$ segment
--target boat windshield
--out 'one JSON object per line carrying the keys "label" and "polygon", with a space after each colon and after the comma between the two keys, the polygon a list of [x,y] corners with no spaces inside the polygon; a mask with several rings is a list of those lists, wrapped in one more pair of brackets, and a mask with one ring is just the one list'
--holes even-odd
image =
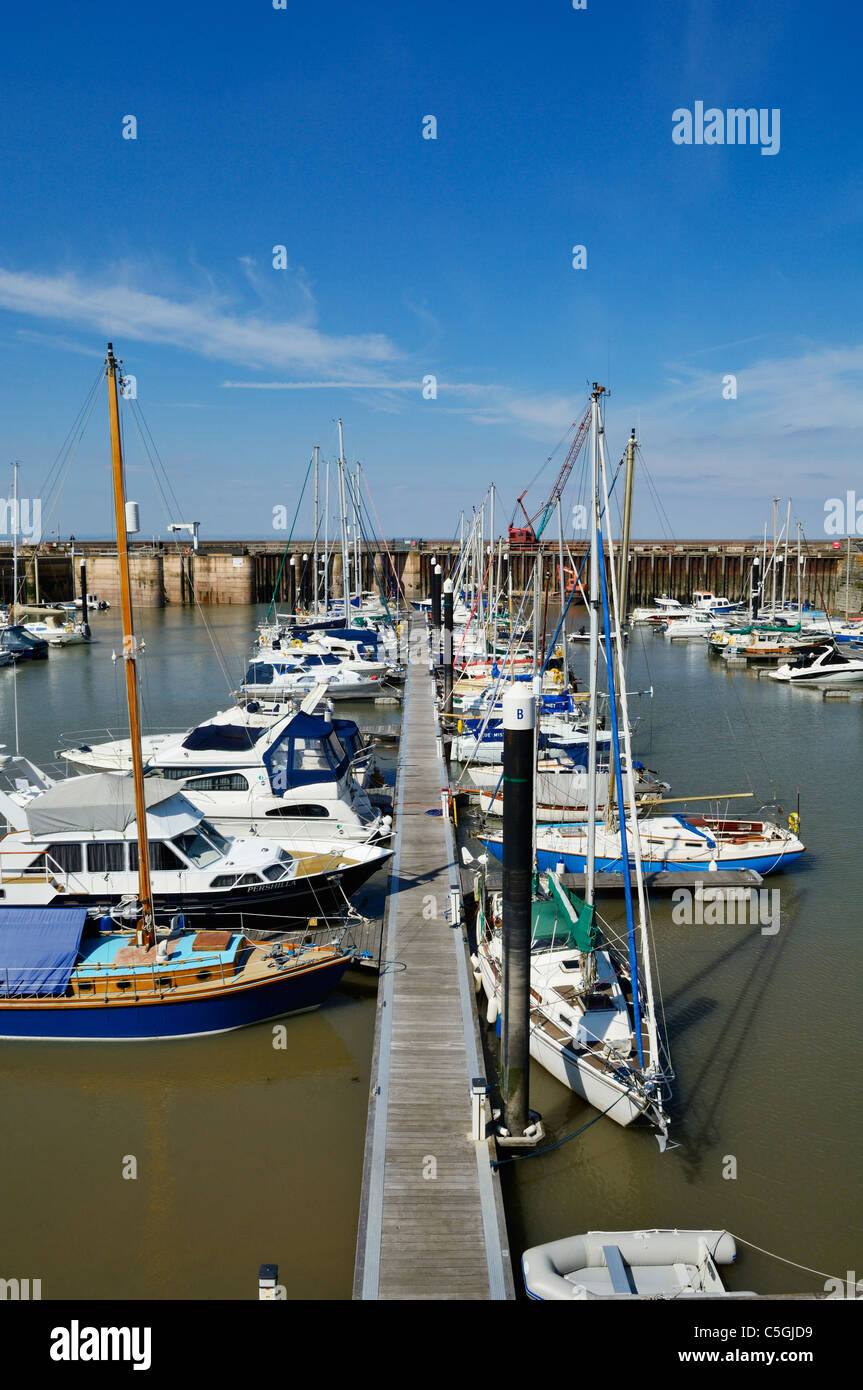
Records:
{"label": "boat windshield", "polygon": [[205,827],[203,823],[197,830],[185,832],[175,837],[173,842],[196,868],[204,868],[210,866],[224,855],[229,847],[228,842],[209,827],[207,834],[202,833]]}
{"label": "boat windshield", "polygon": [[231,844],[230,839],[217,830],[213,824],[207,820],[202,820],[199,824],[198,829],[198,833],[203,836],[217,849],[220,854],[228,854]]}

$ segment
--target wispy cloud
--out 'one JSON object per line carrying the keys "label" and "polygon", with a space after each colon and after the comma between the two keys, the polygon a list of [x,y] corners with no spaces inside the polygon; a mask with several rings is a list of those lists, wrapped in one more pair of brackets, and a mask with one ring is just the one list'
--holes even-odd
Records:
{"label": "wispy cloud", "polygon": [[72,273],[46,275],[0,269],[0,308],[27,316],[88,327],[117,338],[166,344],[253,369],[276,366],[324,371],[343,371],[393,361],[401,355],[384,334],[339,335],[326,333],[304,321],[243,311],[215,292],[178,299],[135,288],[120,271],[110,280],[87,279]]}
{"label": "wispy cloud", "polygon": [[421,391],[422,383],[419,379],[395,381],[385,380],[351,380],[324,379],[320,380],[278,381],[242,381],[226,380],[220,383],[222,388],[237,389],[284,391],[299,391],[323,389],[393,391],[412,390]]}

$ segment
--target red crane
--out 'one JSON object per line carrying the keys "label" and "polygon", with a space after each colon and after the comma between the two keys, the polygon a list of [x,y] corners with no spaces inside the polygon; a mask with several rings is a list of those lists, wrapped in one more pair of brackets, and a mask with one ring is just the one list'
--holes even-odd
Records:
{"label": "red crane", "polygon": [[[507,529],[510,548],[522,548],[534,546],[540,538],[563,492],[577,458],[584,444],[590,427],[591,409],[589,405],[579,424],[574,427],[576,431],[549,498],[533,517],[529,516],[523,504],[523,499],[529,489],[525,489],[517,499],[517,506],[521,508],[526,525],[518,528],[511,523]],[[603,392],[605,388],[600,386],[599,391]],[[539,518],[539,526],[534,525]]]}

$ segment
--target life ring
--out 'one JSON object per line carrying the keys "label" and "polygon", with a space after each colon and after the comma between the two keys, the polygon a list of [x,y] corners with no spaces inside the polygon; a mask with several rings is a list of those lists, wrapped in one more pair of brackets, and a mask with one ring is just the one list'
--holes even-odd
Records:
{"label": "life ring", "polygon": [[563,684],[563,677],[562,672],[558,670],[554,670],[552,674],[554,684]]}
{"label": "life ring", "polygon": [[303,644],[300,639],[294,639],[292,642],[292,646],[295,648],[301,648]]}

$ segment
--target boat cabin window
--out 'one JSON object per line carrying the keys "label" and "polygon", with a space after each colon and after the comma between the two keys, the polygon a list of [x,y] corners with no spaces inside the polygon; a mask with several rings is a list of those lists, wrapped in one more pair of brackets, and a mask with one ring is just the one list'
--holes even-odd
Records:
{"label": "boat cabin window", "polygon": [[182,780],[188,777],[206,774],[207,768],[170,766],[162,767],[155,766],[146,769],[145,776],[163,777],[167,780]]}
{"label": "boat cabin window", "polygon": [[261,880],[257,873],[250,872],[242,875],[239,880],[239,886],[245,886],[257,884],[260,884]]}
{"label": "boat cabin window", "polygon": [[65,872],[80,872],[82,868],[83,846],[80,842],[57,842],[50,844],[47,848],[47,858],[46,862],[49,868],[58,868]]}
{"label": "boat cabin window", "polygon": [[125,843],[121,841],[115,842],[101,842],[93,841],[86,845],[88,871],[92,873],[124,872],[126,865]]}
{"label": "boat cabin window", "polygon": [[335,766],[338,767],[348,756],[346,751],[339,737],[333,732],[327,737],[326,742],[335,761]]}
{"label": "boat cabin window", "polygon": [[273,666],[269,663],[251,663],[246,673],[245,682],[249,684],[264,685],[272,684],[273,678]]}
{"label": "boat cabin window", "polygon": [[269,881],[274,882],[284,877],[288,873],[287,866],[281,864],[272,865],[263,870],[263,877]]}
{"label": "boat cabin window", "polygon": [[223,874],[216,877],[210,882],[210,887],[216,889],[223,889],[232,888],[235,884],[237,880],[237,876],[232,874]]}
{"label": "boat cabin window", "polygon": [[192,792],[246,792],[248,788],[248,783],[245,777],[239,773],[223,774],[199,777],[187,784],[185,790]]}
{"label": "boat cabin window", "polygon": [[[149,840],[148,845],[148,854],[151,871],[177,871],[185,869],[186,865],[174,851],[168,843],[159,841]],[[129,867],[131,872],[137,872],[139,867],[139,855],[137,843],[129,843]]]}
{"label": "boat cabin window", "polygon": [[324,806],[313,804],[291,804],[268,810],[267,817],[300,818],[326,818],[329,814],[328,809]]}

